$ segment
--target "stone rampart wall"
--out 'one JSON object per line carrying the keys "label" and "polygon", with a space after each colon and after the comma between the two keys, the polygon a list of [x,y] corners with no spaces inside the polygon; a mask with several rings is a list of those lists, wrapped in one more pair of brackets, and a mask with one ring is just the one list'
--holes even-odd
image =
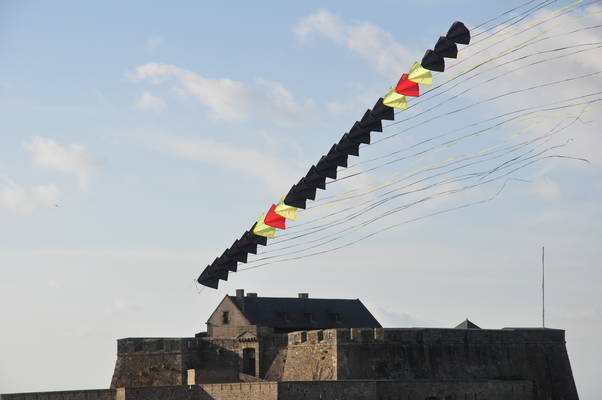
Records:
{"label": "stone rampart wall", "polygon": [[125,387],[158,386],[178,385],[186,382],[186,370],[183,362],[190,362],[198,353],[199,342],[194,338],[128,338],[118,340],[118,355],[110,388]]}
{"label": "stone rampart wall", "polygon": [[218,400],[275,400],[279,399],[278,394],[278,382],[258,382],[256,383],[244,383],[222,384],[216,384],[202,385],[202,389],[211,396],[210,398]]}
{"label": "stone rampart wall", "polygon": [[256,351],[259,378],[272,381],[388,380],[434,379],[439,380],[496,379],[521,379],[533,381],[537,399],[576,399],[577,395],[564,340],[564,331],[551,329],[525,329],[479,330],[419,328],[397,329],[371,329],[354,328],[305,331],[239,339],[197,338],[169,339],[123,339],[118,342],[118,357],[112,387],[168,386],[186,384],[186,369],[195,369],[196,383],[238,382],[242,364],[242,352],[245,347],[254,347]]}
{"label": "stone rampart wall", "polygon": [[427,381],[399,382],[373,381],[286,382],[280,382],[278,388],[278,400],[298,400],[317,399],[340,400],[422,400],[426,399],[435,400],[459,399],[482,400],[533,400],[532,384],[527,381],[494,381],[490,380],[470,381]]}
{"label": "stone rampart wall", "polygon": [[312,400],[324,399],[333,400],[420,400],[429,399],[433,400],[456,399],[485,400],[534,400],[532,382],[524,381],[501,381],[489,380],[467,381],[436,381],[426,380],[409,382],[363,381],[324,381],[216,384],[187,387],[137,388],[124,390],[123,397],[116,400]]}
{"label": "stone rampart wall", "polygon": [[0,400],[115,400],[115,390],[107,389],[102,390],[90,390],[68,391],[44,392],[34,393],[0,394]]}
{"label": "stone rampart wall", "polygon": [[197,383],[224,382],[237,381],[240,367],[240,356],[243,344],[235,339],[193,338],[129,338],[118,340],[118,355],[110,388],[124,387],[167,386],[187,384],[187,369],[196,369]]}
{"label": "stone rampart wall", "polygon": [[458,329],[378,329],[374,330],[352,329],[337,333],[337,376],[339,380],[358,379],[397,380],[432,379],[438,380],[493,379],[521,379],[533,381],[537,399],[578,399],[564,340],[564,331],[547,329],[466,330]]}
{"label": "stone rampart wall", "polygon": [[210,384],[198,386],[177,386],[119,389],[115,400],[278,400],[278,384],[274,382],[272,383],[242,383],[220,384]]}
{"label": "stone rampart wall", "polygon": [[177,386],[122,388],[115,390],[106,390],[36,393],[1,395],[0,400],[315,400],[321,399],[336,400],[425,400],[463,399],[478,400],[534,400],[532,384],[527,381],[497,381],[493,380],[461,381],[437,381],[425,380],[410,382],[360,381],[261,382],[250,383],[209,384],[190,386],[181,385]]}
{"label": "stone rampart wall", "polygon": [[288,348],[288,334],[274,334],[260,338],[260,356],[260,378],[270,381],[281,381],[284,374],[284,369],[287,358]]}
{"label": "stone rampart wall", "polygon": [[197,383],[234,382],[238,381],[242,353],[242,349],[244,344],[235,339],[224,339],[204,338],[200,343],[199,349],[194,358],[191,362],[183,364],[183,368],[196,370]]}
{"label": "stone rampart wall", "polygon": [[288,334],[288,343],[286,357],[282,377],[280,380],[287,381],[337,380],[337,369],[336,330],[329,330],[327,331],[317,330],[315,331],[309,331],[295,332]]}
{"label": "stone rampart wall", "polygon": [[535,395],[531,381],[509,380],[474,380],[464,381],[460,380],[450,381],[442,381],[428,380],[419,382],[394,382],[376,381],[376,400],[397,400],[401,399],[416,400],[432,399],[437,400],[457,399],[484,400],[533,400]]}

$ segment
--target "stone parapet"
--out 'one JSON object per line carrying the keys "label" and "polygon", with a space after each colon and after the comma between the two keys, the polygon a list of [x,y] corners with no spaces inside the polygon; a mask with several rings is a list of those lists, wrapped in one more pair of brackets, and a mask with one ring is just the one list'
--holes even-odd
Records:
{"label": "stone parapet", "polygon": [[112,389],[101,389],[99,390],[86,390],[64,391],[43,392],[33,393],[0,394],[0,400],[115,400],[116,395],[116,391]]}
{"label": "stone parapet", "polygon": [[355,381],[309,381],[208,384],[187,386],[182,385],[157,387],[125,388],[109,390],[33,393],[0,395],[0,400],[297,400],[320,399],[369,400],[397,400],[402,398],[407,400],[442,399],[501,400],[532,400],[536,398],[532,383],[524,380],[483,380],[419,380],[402,382],[361,380]]}
{"label": "stone parapet", "polygon": [[311,331],[297,331],[288,334],[288,345],[292,346],[304,344],[317,344],[373,343],[378,344],[396,343],[445,344],[462,344],[468,342],[475,344],[526,344],[565,343],[565,335],[563,330],[553,329],[527,328],[506,328],[499,330],[489,330],[481,329],[477,330],[430,328],[403,328],[399,329],[391,328],[347,328],[345,329],[331,329]]}
{"label": "stone parapet", "polygon": [[118,355],[127,355],[163,353],[178,353],[196,351],[199,347],[199,339],[192,337],[190,338],[126,338],[117,340],[117,347]]}

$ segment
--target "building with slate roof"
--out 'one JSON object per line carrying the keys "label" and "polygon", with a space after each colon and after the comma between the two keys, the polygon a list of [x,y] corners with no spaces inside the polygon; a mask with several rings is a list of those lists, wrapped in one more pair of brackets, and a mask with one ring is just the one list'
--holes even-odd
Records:
{"label": "building with slate roof", "polygon": [[225,296],[207,322],[207,333],[209,337],[219,338],[236,337],[245,334],[250,334],[254,335],[325,329],[356,328],[381,328],[381,325],[359,299],[311,299],[307,293],[299,293],[297,297],[286,298],[270,297],[260,297],[255,293],[249,293],[245,296],[243,289],[238,289],[235,296]]}

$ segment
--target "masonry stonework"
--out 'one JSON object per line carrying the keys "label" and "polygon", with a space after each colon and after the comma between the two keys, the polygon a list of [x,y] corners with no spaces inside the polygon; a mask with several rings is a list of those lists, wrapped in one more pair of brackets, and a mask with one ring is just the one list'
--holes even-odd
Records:
{"label": "masonry stonework", "polygon": [[576,399],[577,395],[564,340],[564,331],[552,329],[465,330],[425,328],[391,329],[333,329],[268,335],[259,340],[211,338],[207,337],[175,339],[123,339],[119,341],[119,352],[112,384],[113,388],[123,387],[168,386],[186,384],[185,377],[188,369],[196,370],[197,384],[241,381],[243,350],[251,346],[258,352],[257,380],[274,381],[337,381],[368,380],[417,382],[421,380],[466,381],[473,379],[507,381],[511,380],[528,381],[535,399]]}

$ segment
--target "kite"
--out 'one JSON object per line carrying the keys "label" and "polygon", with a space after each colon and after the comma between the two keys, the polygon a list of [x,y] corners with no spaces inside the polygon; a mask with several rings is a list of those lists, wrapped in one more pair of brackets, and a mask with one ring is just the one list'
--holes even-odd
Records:
{"label": "kite", "polygon": [[[573,29],[573,22],[595,15],[596,11],[576,13],[567,24],[557,19],[589,5],[578,0],[547,14],[539,12],[551,2],[527,2],[469,30],[462,22],[455,21],[444,36],[439,36],[433,47],[425,52],[423,58],[401,74],[398,81],[339,138],[275,204],[271,204],[248,230],[201,272],[197,280],[200,284],[217,290],[220,280],[227,281],[229,274],[277,262],[295,260],[339,250],[397,226],[491,200],[499,194],[514,172],[548,158],[572,158],[552,153],[568,144],[550,142],[587,113],[602,109],[602,91],[566,96],[538,96],[534,91],[543,88],[560,91],[559,85],[568,85],[577,80],[589,80],[601,75],[602,71],[572,76],[557,76],[552,80],[537,84],[530,82],[502,93],[485,90],[475,99],[465,95],[497,80],[508,79],[509,72],[523,72],[549,61],[601,49],[602,43],[591,41],[536,50],[531,47],[552,37],[601,28],[600,24]],[[504,184],[493,196],[425,214],[387,225],[384,219],[441,197],[452,196],[501,179]],[[377,170],[394,169],[401,161],[412,164],[407,170],[393,171],[379,182],[364,183],[363,187],[335,189],[339,182]],[[529,96],[529,105],[512,101],[497,115],[474,108],[509,96]],[[415,143],[404,143],[402,148],[387,145],[389,139],[422,128],[428,137],[416,135]],[[438,72],[447,72],[486,50],[486,56],[452,76],[439,76]],[[510,131],[496,143],[486,142],[487,138],[500,133],[502,129]],[[386,154],[369,154],[380,143],[385,143]],[[438,120],[442,123],[435,129],[426,125]],[[443,154],[459,147],[466,143],[456,154]],[[537,18],[533,21],[523,21],[529,14]],[[544,25],[553,20],[561,23],[548,27]],[[505,42],[515,36],[518,44]],[[565,33],[558,28],[564,25],[570,27]],[[545,130],[529,135],[543,125]],[[536,26],[540,27],[536,32],[526,33]],[[398,131],[390,133],[389,128],[394,126]],[[499,18],[499,23],[488,25]]]}
{"label": "kite", "polygon": [[403,110],[408,108],[406,97],[420,97],[420,84],[432,85],[432,71],[444,71],[443,57],[456,58],[458,50],[455,43],[470,44],[470,33],[463,23],[455,21],[445,37],[439,37],[434,50],[428,50],[421,62],[415,62],[407,73],[402,74],[396,87],[389,89],[385,95],[377,100],[372,109],[367,110],[359,121],[355,122],[348,132],[344,133],[338,143],[332,145],[330,149],[316,164],[311,166],[306,175],[299,180],[277,204],[272,204],[266,212],[262,214],[250,230],[246,232],[208,266],[203,271],[196,281],[202,285],[216,289],[220,280],[227,280],[229,272],[236,272],[238,263],[247,263],[247,255],[251,253],[256,254],[258,245],[267,246],[267,239],[275,238],[278,230],[286,230],[286,220],[295,220],[298,209],[306,209],[307,201],[316,199],[317,189],[326,190],[326,178],[336,179],[338,167],[348,167],[349,156],[360,157],[360,144],[371,144],[371,133],[383,131],[382,120],[395,120],[395,109]]}

